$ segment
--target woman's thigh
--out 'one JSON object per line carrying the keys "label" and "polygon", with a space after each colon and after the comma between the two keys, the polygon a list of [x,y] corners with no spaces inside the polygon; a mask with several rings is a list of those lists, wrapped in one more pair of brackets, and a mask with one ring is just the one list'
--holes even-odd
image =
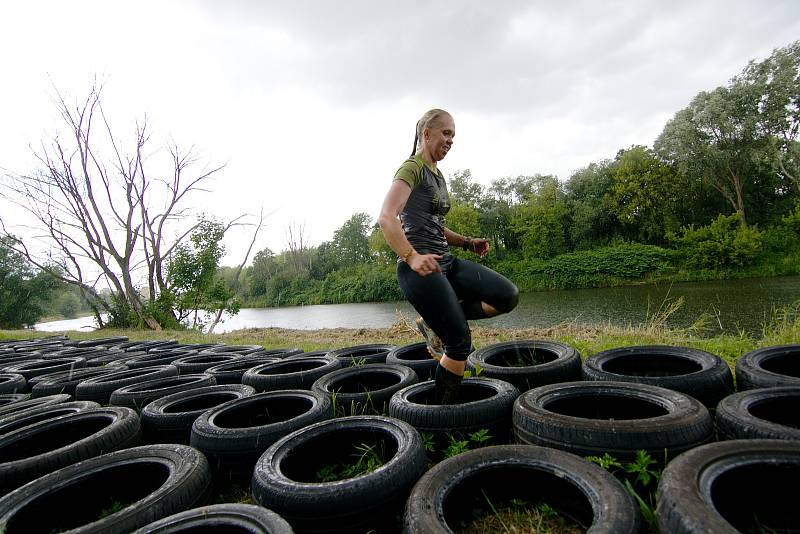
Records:
{"label": "woman's thigh", "polygon": [[434,331],[440,336],[445,344],[459,342],[469,330],[459,298],[447,277],[441,273],[436,273],[426,276],[420,276],[404,263],[400,263],[397,272],[400,287],[406,298]]}
{"label": "woman's thigh", "polygon": [[519,292],[517,286],[507,278],[487,267],[472,261],[456,258],[448,276],[453,289],[461,300],[477,300],[485,302],[501,312],[506,313],[514,309],[517,305]]}

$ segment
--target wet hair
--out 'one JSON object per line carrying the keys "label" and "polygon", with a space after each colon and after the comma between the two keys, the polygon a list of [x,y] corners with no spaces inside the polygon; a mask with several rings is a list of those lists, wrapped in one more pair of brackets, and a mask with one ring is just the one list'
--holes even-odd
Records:
{"label": "wet hair", "polygon": [[421,141],[424,129],[437,125],[443,116],[449,116],[449,113],[441,109],[432,109],[428,111],[417,121],[414,140],[411,156],[412,158],[415,154]]}

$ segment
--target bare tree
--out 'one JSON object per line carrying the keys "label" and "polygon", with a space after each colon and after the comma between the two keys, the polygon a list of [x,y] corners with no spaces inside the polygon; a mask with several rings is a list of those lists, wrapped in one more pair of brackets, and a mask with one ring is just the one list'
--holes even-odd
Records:
{"label": "bare tree", "polygon": [[[94,87],[85,101],[72,106],[56,90],[56,106],[70,134],[65,139],[55,136],[34,153],[44,168],[34,173],[7,175],[3,183],[2,196],[26,210],[37,221],[38,237],[51,251],[43,255],[21,240],[14,240],[14,248],[34,265],[61,280],[79,287],[94,309],[99,325],[104,326],[100,313],[113,310],[108,302],[101,297],[98,286],[101,281],[106,283],[114,295],[131,309],[141,323],[152,329],[160,330],[162,326],[152,313],[148,302],[153,303],[161,292],[169,290],[165,277],[166,260],[177,245],[189,236],[196,225],[187,224],[189,209],[185,207],[187,195],[206,190],[201,186],[223,166],[192,172],[198,161],[192,150],[183,152],[174,143],[168,147],[172,165],[171,175],[167,178],[149,175],[145,167],[149,137],[146,120],[137,125],[130,152],[123,153],[103,111],[100,98],[101,88]],[[0,224],[3,236],[12,237],[7,224]]]}
{"label": "bare tree", "polygon": [[308,268],[307,261],[307,246],[305,242],[305,225],[300,223],[293,222],[287,228],[287,234],[286,234],[288,250],[287,252],[295,272],[299,272]]}

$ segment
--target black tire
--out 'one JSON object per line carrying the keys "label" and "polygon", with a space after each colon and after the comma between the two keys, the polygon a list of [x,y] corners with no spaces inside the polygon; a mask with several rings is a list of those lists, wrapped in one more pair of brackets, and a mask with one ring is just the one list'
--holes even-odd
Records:
{"label": "black tire", "polygon": [[6,368],[20,363],[43,360],[42,355],[35,353],[13,353],[10,355],[6,355],[0,358],[0,372],[5,373]]}
{"label": "black tire", "polygon": [[635,460],[636,450],[646,450],[655,460],[660,461],[712,440],[714,428],[709,411],[696,399],[680,392],[645,384],[600,381],[562,383],[539,387],[522,394],[515,402],[513,412],[513,428],[518,443],[548,446],[584,456],[609,454],[619,460]]}
{"label": "black tire", "polygon": [[8,406],[21,401],[26,400],[30,398],[30,394],[26,393],[10,393],[6,394],[0,394],[0,411],[1,411]]}
{"label": "black tire", "polygon": [[191,509],[159,520],[133,532],[132,534],[175,534],[191,532],[227,532],[245,534],[294,534],[290,524],[276,513],[261,506],[237,503],[222,503]]}
{"label": "black tire", "polygon": [[27,381],[23,375],[15,373],[2,373],[0,376],[0,394],[12,394],[25,392],[27,387]]}
{"label": "black tire", "polygon": [[78,356],[88,360],[94,357],[106,355],[111,353],[120,352],[101,347],[88,347],[84,348],[78,347],[67,347],[52,353],[45,355],[46,358],[59,357],[74,357]]}
{"label": "black tire", "polygon": [[[55,471],[7,495],[0,500],[0,522],[6,534],[38,532],[73,532],[105,534],[123,534],[180,511],[204,504],[211,493],[211,477],[206,459],[200,452],[190,447],[178,445],[151,445],[143,447],[135,447],[95,457]],[[121,505],[121,510],[112,511]]]}
{"label": "black tire", "polygon": [[196,344],[187,344],[175,343],[171,345],[166,345],[144,348],[145,352],[154,354],[168,352],[176,350],[183,351],[195,351],[200,352],[210,348],[222,346],[224,344],[218,343]]}
{"label": "black tire", "polygon": [[310,390],[315,381],[331,372],[341,368],[342,364],[338,359],[327,357],[315,357],[313,358],[289,358],[261,364],[245,371],[241,380],[241,384],[250,385],[259,392],[289,389],[301,389]]}
{"label": "black tire", "polygon": [[163,365],[144,368],[123,370],[83,380],[75,387],[75,400],[91,400],[103,405],[108,404],[113,391],[125,386],[138,383],[157,378],[177,376],[177,368],[171,365]]}
{"label": "black tire", "polygon": [[314,351],[304,352],[298,349],[298,352],[292,353],[285,356],[281,355],[275,355],[280,359],[299,359],[306,358],[327,356],[330,351],[328,350],[318,350]]}
{"label": "black tire", "polygon": [[425,341],[411,344],[394,348],[386,354],[386,364],[397,364],[406,366],[414,370],[420,381],[431,380],[434,376],[438,362],[432,358],[428,351]]}
{"label": "black tire", "polygon": [[123,366],[106,366],[104,367],[87,367],[73,371],[67,371],[36,377],[30,381],[31,389],[31,398],[35,398],[62,393],[67,394],[74,398],[77,385],[81,382],[90,378],[101,376],[128,369]]}
{"label": "black tire", "polygon": [[800,532],[800,516],[795,492],[791,490],[800,476],[800,448],[794,441],[757,439],[759,440],[732,440],[709,444],[687,451],[669,463],[663,472],[658,485],[656,510],[660,532],[673,534],[710,532],[723,534],[745,532]]}
{"label": "black tire", "polygon": [[343,367],[358,365],[378,363],[385,363],[386,357],[389,351],[393,350],[397,346],[386,344],[366,344],[333,350],[328,353],[329,356],[334,357],[340,360]]}
{"label": "black tire", "polygon": [[715,416],[720,439],[781,439],[800,440],[800,386],[783,386],[785,387],[763,388],[748,390],[728,396],[719,403]]}
{"label": "black tire", "polygon": [[800,345],[793,344],[760,348],[745,354],[736,361],[735,370],[738,390],[741,391],[758,388],[784,386],[795,386],[800,385]]}
{"label": "black tire", "polygon": [[261,357],[245,356],[231,362],[220,364],[206,369],[205,373],[214,377],[218,385],[235,384],[242,384],[242,377],[246,371],[265,363],[269,362],[280,361],[273,357]]}
{"label": "black tire", "polygon": [[89,401],[70,401],[65,403],[39,406],[0,418],[0,435],[12,432],[24,427],[44,421],[93,409],[100,408],[99,404]]}
{"label": "black tire", "polygon": [[113,337],[96,338],[94,339],[78,341],[75,345],[76,347],[83,348],[101,346],[105,346],[107,347],[115,344],[127,342],[129,338],[126,336],[111,336]]}
{"label": "black tire", "polygon": [[60,404],[72,400],[69,395],[63,394],[57,394],[33,399],[26,395],[16,402],[10,403],[0,406],[0,419],[7,417],[7,416],[23,412],[40,406]]}
{"label": "black tire", "polygon": [[[282,359],[295,356],[299,356],[305,354],[302,348],[276,348],[274,349],[264,349],[247,355],[257,355],[263,357],[273,357],[278,359]],[[323,355],[328,351],[318,351],[323,354],[312,354],[315,355]]]}
{"label": "black tire", "polygon": [[[371,527],[380,532],[396,530],[398,517],[412,486],[425,471],[427,462],[419,433],[407,423],[395,419],[375,416],[357,416],[331,420],[309,426],[292,433],[275,443],[260,457],[253,473],[251,488],[254,500],[284,517],[299,532],[364,532]],[[366,445],[378,455],[383,464],[375,470],[352,477],[324,482],[318,482],[318,473],[326,467],[352,457],[358,445]]]}
{"label": "black tire", "polygon": [[201,352],[208,353],[227,353],[225,354],[235,353],[244,356],[254,353],[264,351],[264,347],[260,345],[225,345],[224,344],[206,348]]}
{"label": "black tire", "polygon": [[92,367],[121,366],[127,369],[123,362],[126,360],[147,354],[143,352],[114,352],[112,353],[107,353],[103,355],[96,356],[88,360],[87,361],[87,367]]}
{"label": "black tire", "polygon": [[488,431],[489,438],[484,444],[507,444],[511,435],[512,408],[519,392],[514,386],[504,381],[481,377],[463,379],[459,393],[459,404],[441,405],[434,403],[435,385],[432,381],[422,382],[405,388],[395,393],[389,401],[389,415],[407,422],[421,432],[429,434],[433,437],[434,459],[440,459],[450,437],[468,438],[469,434],[483,430]]}
{"label": "black tire", "polygon": [[172,394],[153,401],[144,407],[140,415],[143,434],[144,443],[172,443],[189,444],[192,424],[204,412],[230,401],[253,395],[255,391],[252,387],[240,384],[203,387]]}
{"label": "black tire", "polygon": [[582,525],[582,531],[613,534],[639,532],[642,522],[637,505],[619,481],[602,468],[575,455],[554,449],[527,445],[499,445],[468,451],[440,462],[425,474],[414,487],[407,502],[404,518],[404,533],[451,534],[474,519],[474,514],[485,515],[496,509],[508,507],[514,499],[536,505],[544,503]]}
{"label": "black tire", "polygon": [[585,360],[582,367],[584,380],[609,381],[622,381],[648,384],[674,390],[693,396],[702,402],[708,409],[713,410],[722,399],[735,391],[732,372],[728,364],[718,356],[698,349],[677,346],[652,345],[619,348],[603,351]]}
{"label": "black tire", "polygon": [[141,436],[139,419],[134,411],[123,407],[107,407],[88,410],[58,418],[43,421],[0,436],[0,493],[9,491],[39,477],[68,465],[112,451],[131,447],[138,444]]}
{"label": "black tire", "polygon": [[389,364],[373,364],[368,365],[338,369],[323,376],[314,382],[311,389],[325,395],[330,396],[334,405],[334,409],[338,416],[351,415],[386,415],[388,411],[388,404],[393,394],[402,389],[418,382],[418,378],[414,370],[406,366]]}
{"label": "black tire", "polygon": [[208,368],[228,362],[237,360],[239,356],[232,354],[201,354],[197,354],[176,359],[171,363],[177,368],[180,375],[191,374],[204,373]]}
{"label": "black tire", "polygon": [[109,404],[117,406],[126,406],[139,412],[147,404],[159,398],[178,392],[216,385],[215,379],[211,375],[201,374],[190,374],[158,378],[122,387],[113,391],[109,400]]}
{"label": "black tire", "polygon": [[22,362],[5,367],[3,372],[21,374],[29,384],[34,377],[82,368],[86,367],[86,359],[82,357],[66,357],[68,358],[47,359],[43,359],[26,362]]}
{"label": "black tire", "polygon": [[274,442],[293,431],[319,421],[330,419],[333,415],[330,399],[325,395],[303,390],[283,390],[257,394],[227,402],[200,415],[192,425],[190,444],[206,454],[216,476],[214,481],[225,487],[230,484],[245,484],[250,479],[257,458]]}
{"label": "black tire", "polygon": [[135,369],[160,365],[167,365],[180,358],[198,354],[198,351],[182,350],[170,350],[162,352],[152,352],[122,360],[122,363],[130,369]]}
{"label": "black tire", "polygon": [[491,344],[476,350],[467,359],[470,369],[477,373],[480,369],[480,376],[503,380],[512,384],[522,392],[541,385],[580,380],[581,357],[577,350],[567,345],[552,341],[530,340],[517,340]]}
{"label": "black tire", "polygon": [[[111,348],[117,348],[126,352],[149,352],[156,349],[161,350],[170,350],[173,348],[178,348],[178,343],[176,339],[171,339],[167,340],[162,340],[142,341],[130,342],[110,347]],[[189,349],[193,351],[197,349]]]}

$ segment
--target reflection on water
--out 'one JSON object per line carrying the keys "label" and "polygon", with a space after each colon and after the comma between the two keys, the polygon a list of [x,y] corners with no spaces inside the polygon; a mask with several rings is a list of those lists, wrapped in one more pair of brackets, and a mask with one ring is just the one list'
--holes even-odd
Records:
{"label": "reflection on water", "polygon": [[[575,290],[565,290],[522,294],[517,308],[510,314],[474,323],[508,328],[545,327],[571,321],[582,324],[611,324],[622,326],[643,324],[676,299],[683,298],[684,303],[665,323],[671,327],[688,327],[701,317],[708,318],[711,333],[724,331],[730,333],[742,331],[759,336],[773,309],[800,301],[800,277],[754,279]],[[214,331],[219,333],[247,328],[277,327],[299,329],[346,328],[383,328],[397,322],[400,312],[411,320],[417,315],[407,302],[396,302],[305,306],[286,308],[242,309],[238,315],[218,325]],[[94,327],[93,318],[86,318],[37,324],[35,329],[46,331],[75,330]]]}

